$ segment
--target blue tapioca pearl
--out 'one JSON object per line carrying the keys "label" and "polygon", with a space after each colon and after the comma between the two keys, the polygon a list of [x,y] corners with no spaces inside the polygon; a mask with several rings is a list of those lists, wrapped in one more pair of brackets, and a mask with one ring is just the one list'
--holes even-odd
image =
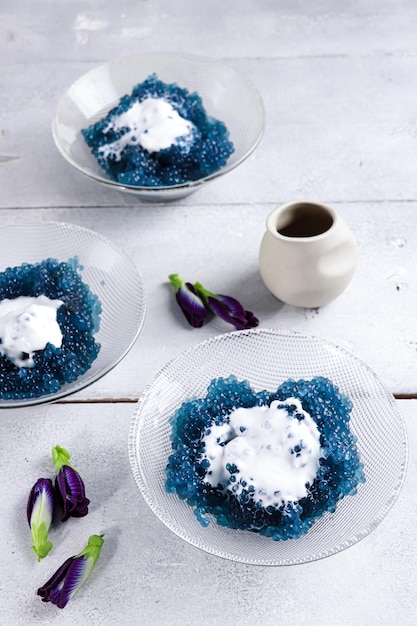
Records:
{"label": "blue tapioca pearl", "polygon": [[195,469],[197,476],[201,479],[205,478],[205,477],[207,473],[206,468],[197,466]]}
{"label": "blue tapioca pearl", "polygon": [[231,522],[223,512],[222,514],[217,516],[217,523],[222,526],[231,528],[232,526]]}
{"label": "blue tapioca pearl", "polygon": [[194,513],[201,525],[205,527],[209,525],[210,524],[210,520],[206,516],[206,511],[204,507],[197,507],[194,511]]}

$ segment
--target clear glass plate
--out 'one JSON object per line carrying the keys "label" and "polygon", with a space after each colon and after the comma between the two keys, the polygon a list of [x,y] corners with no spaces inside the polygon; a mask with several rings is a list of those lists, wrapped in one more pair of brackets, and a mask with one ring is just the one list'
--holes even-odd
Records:
{"label": "clear glass plate", "polygon": [[135,342],[142,327],[145,315],[145,296],[141,277],[132,261],[110,241],[96,232],[71,224],[55,222],[40,222],[0,227],[0,273],[8,267],[19,266],[23,263],[38,263],[48,258],[66,261],[76,256],[82,268],[80,274],[83,281],[99,299],[102,307],[99,331],[93,336],[101,345],[98,355],[88,371],[73,382],[63,385],[58,392],[24,400],[10,400],[0,399],[0,408],[11,408],[51,402],[80,390],[99,379],[121,361]]}
{"label": "clear glass plate", "polygon": [[[182,353],[163,368],[149,385],[138,403],[131,425],[129,440],[129,456],[135,480],[143,497],[156,516],[170,529],[184,540],[209,553],[238,562],[262,565],[287,565],[312,561],[337,553],[364,538],[379,524],[394,504],[402,486],[407,462],[407,440],[405,424],[394,399],[370,368],[344,349],[314,337],[283,330],[256,329],[225,334],[206,341]],[[358,446],[366,477],[366,484],[360,484],[356,496],[349,496],[340,501],[334,514],[326,514],[316,522],[306,535],[296,540],[278,541],[249,532],[220,527],[214,520],[206,528],[202,527],[188,504],[165,490],[165,469],[171,450],[169,419],[186,399],[205,396],[208,385],[213,378],[231,375],[249,381],[255,391],[274,390],[287,379],[310,379],[316,376],[326,376],[352,401],[351,428],[358,438]]]}
{"label": "clear glass plate", "polygon": [[[235,168],[251,154],[258,144],[264,132],[265,114],[263,103],[257,90],[243,74],[218,60],[195,55],[167,52],[151,52],[153,53],[131,55],[102,65],[91,70],[77,80],[60,99],[52,123],[53,138],[60,153],[76,169],[97,182],[118,190],[135,194],[142,200],[153,201],[172,201],[192,193],[208,182]],[[202,98],[206,112],[226,124],[235,149],[225,166],[211,175],[185,184],[154,188],[125,185],[111,179],[101,168],[81,135],[81,130],[100,120],[117,104],[122,96],[131,93],[133,87],[155,72],[165,83],[174,83],[192,93],[196,91]]]}

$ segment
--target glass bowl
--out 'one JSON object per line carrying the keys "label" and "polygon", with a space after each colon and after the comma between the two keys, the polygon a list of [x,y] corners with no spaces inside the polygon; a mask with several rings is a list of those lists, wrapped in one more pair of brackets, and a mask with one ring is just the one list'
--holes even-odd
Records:
{"label": "glass bowl", "polygon": [[26,263],[38,263],[49,258],[55,259],[61,262],[77,257],[79,263],[81,279],[99,299],[101,304],[100,325],[94,337],[101,347],[97,357],[87,371],[73,382],[64,384],[57,392],[23,400],[0,399],[0,408],[19,407],[51,402],[80,390],[100,378],[117,365],[130,349],[139,335],[145,317],[145,299],[142,280],[131,260],[107,239],[96,232],[75,225],[56,222],[30,223],[0,227],[0,271]]}
{"label": "glass bowl", "polygon": [[[187,542],[207,552],[233,561],[261,565],[287,565],[312,561],[337,553],[364,538],[379,524],[394,504],[402,486],[407,462],[407,441],[405,424],[395,401],[368,366],[343,349],[312,336],[284,330],[255,329],[221,335],[188,349],[166,365],[148,386],[138,403],[132,420],[129,437],[129,456],[135,480],[143,497],[156,516],[170,529]],[[359,485],[357,494],[341,499],[334,514],[327,513],[314,524],[307,534],[298,539],[278,541],[247,531],[235,530],[218,525],[214,519],[206,528],[199,523],[190,505],[165,489],[167,459],[171,452],[171,431],[170,418],[185,400],[205,397],[209,383],[213,378],[227,377],[232,374],[241,380],[248,380],[255,391],[274,390],[287,379],[310,379],[316,376],[328,377],[353,403],[350,425],[356,439],[367,482]]]}
{"label": "glass bowl", "polygon": [[[52,130],[55,143],[59,151],[72,166],[95,181],[120,191],[136,194],[140,199],[148,201],[171,201],[188,195],[208,182],[225,174],[243,162],[257,146],[263,134],[265,123],[265,114],[261,97],[253,85],[241,73],[217,60],[186,54],[163,52],[132,55],[97,67],[79,78],[60,99],[53,119]],[[120,97],[131,93],[132,87],[145,80],[151,73],[157,73],[159,79],[167,83],[174,83],[190,92],[197,92],[202,98],[206,112],[226,124],[235,149],[224,167],[209,176],[183,184],[155,188],[124,185],[110,178],[99,165],[81,135],[81,130],[104,117],[119,101]]]}

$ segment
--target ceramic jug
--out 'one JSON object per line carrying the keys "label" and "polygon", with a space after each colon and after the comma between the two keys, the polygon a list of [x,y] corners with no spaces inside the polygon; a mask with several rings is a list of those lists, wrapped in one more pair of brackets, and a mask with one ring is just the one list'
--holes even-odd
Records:
{"label": "ceramic jug", "polygon": [[352,232],[334,209],[323,204],[307,201],[300,201],[285,204],[274,209],[267,218],[266,230],[260,246],[259,265],[261,276],[268,289],[283,302],[300,307],[318,307],[328,303],[342,293],[352,279],[357,264],[357,246]]}

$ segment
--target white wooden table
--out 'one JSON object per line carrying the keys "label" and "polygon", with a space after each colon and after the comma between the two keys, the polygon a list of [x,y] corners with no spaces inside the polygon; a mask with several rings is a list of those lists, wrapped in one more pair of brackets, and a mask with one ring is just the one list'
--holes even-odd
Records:
{"label": "white wooden table", "polygon": [[[141,272],[147,293],[147,317],[140,337],[126,358],[100,381],[62,402],[29,409],[0,411],[0,474],[3,490],[0,520],[0,624],[133,624],[182,625],[325,624],[414,624],[416,615],[417,537],[415,491],[417,476],[417,135],[415,85],[417,76],[417,5],[414,0],[367,0],[345,3],[328,0],[312,3],[301,0],[195,0],[111,1],[100,0],[3,0],[0,12],[0,224],[57,219],[97,230],[127,252]],[[255,567],[222,560],[186,544],[158,521],[137,492],[127,457],[127,435],[136,400],[159,369],[185,348],[227,330],[219,321],[195,330],[185,325],[166,279],[173,272],[237,297],[259,317],[262,327],[299,330],[339,344],[370,365],[397,400],[409,433],[409,466],[403,490],[392,511],[371,535],[347,550],[321,561],[289,567]],[[53,112],[60,95],[84,71],[113,58],[153,50],[175,50],[222,58],[251,78],[264,99],[267,118],[265,136],[254,154],[236,170],[181,202],[165,205],[140,204],[135,197],[101,188],[69,167],[54,147],[50,129]],[[350,287],[335,301],[319,310],[297,309],[280,303],[265,288],[258,273],[258,252],[267,214],[279,203],[304,198],[330,203],[352,228],[359,246],[359,266]],[[34,561],[25,514],[26,498],[34,480],[48,471],[50,449],[58,443],[70,450],[81,468],[92,504],[89,515],[55,531],[55,552],[39,564]],[[63,560],[81,549],[87,536],[105,531],[106,543],[92,577],[63,611],[42,603],[35,593]]]}

